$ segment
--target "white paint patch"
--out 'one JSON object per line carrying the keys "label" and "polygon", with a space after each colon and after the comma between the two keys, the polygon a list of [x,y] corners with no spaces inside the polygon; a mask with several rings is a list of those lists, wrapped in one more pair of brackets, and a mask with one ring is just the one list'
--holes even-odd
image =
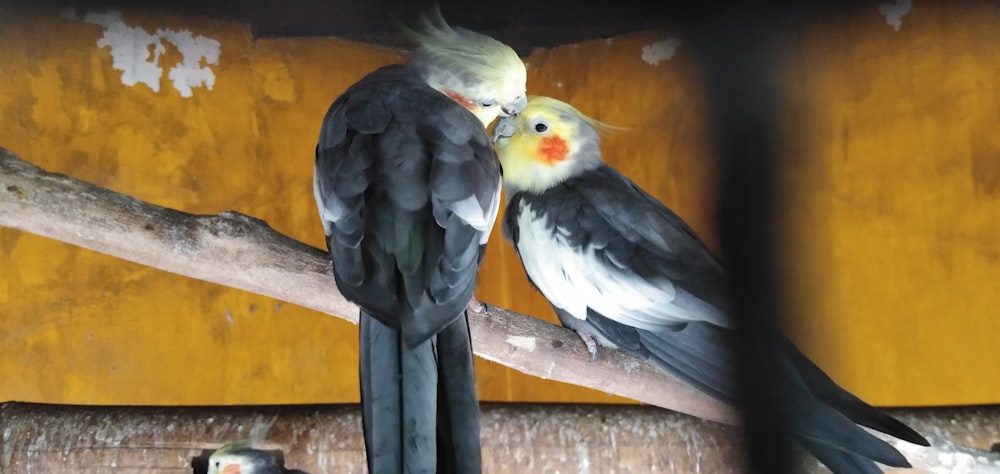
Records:
{"label": "white paint patch", "polygon": [[879,12],[885,16],[887,24],[893,27],[894,31],[898,32],[902,25],[902,17],[908,14],[912,11],[912,0],[895,0],[895,3],[882,3],[879,7]]}
{"label": "white paint patch", "polygon": [[660,62],[668,60],[674,56],[681,43],[679,39],[675,38],[667,38],[669,39],[659,41],[643,46],[642,51],[642,60],[651,65],[658,65]]}
{"label": "white paint patch", "polygon": [[186,98],[193,96],[192,87],[205,86],[209,91],[214,87],[215,75],[211,68],[202,66],[202,60],[207,64],[218,64],[220,49],[220,42],[214,39],[199,35],[195,36],[192,32],[186,29],[175,31],[168,29],[160,29],[156,31],[162,38],[176,46],[183,56],[183,60],[172,67],[168,74],[173,84],[174,88],[180,92],[181,96]]}
{"label": "white paint patch", "polygon": [[520,349],[526,350],[530,352],[534,352],[536,347],[536,338],[527,336],[509,336],[505,339],[507,343]]}
{"label": "white paint patch", "polygon": [[106,13],[87,13],[82,21],[104,27],[104,35],[97,43],[98,47],[111,49],[114,69],[122,71],[122,83],[129,87],[144,83],[154,92],[159,92],[163,70],[159,65],[159,59],[166,50],[165,42],[177,48],[183,59],[169,70],[168,76],[174,88],[185,98],[193,97],[193,87],[205,87],[211,91],[215,82],[214,70],[204,65],[218,63],[221,47],[217,40],[199,35],[194,35],[188,30],[158,29],[154,35],[139,27],[130,27],[122,21],[120,12],[112,10]]}
{"label": "white paint patch", "polygon": [[122,71],[122,83],[130,87],[140,83],[145,84],[155,92],[159,92],[160,86],[159,81],[163,71],[158,65],[158,58],[165,52],[165,48],[156,35],[151,35],[140,27],[128,27],[121,19],[119,11],[111,11],[105,14],[89,13],[84,17],[84,21],[104,27],[104,36],[96,42],[99,48],[110,47],[113,60],[113,68]]}

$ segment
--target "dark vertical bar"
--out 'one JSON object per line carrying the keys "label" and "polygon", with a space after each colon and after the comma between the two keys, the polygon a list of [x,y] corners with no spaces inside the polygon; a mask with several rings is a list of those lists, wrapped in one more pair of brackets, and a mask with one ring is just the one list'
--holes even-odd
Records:
{"label": "dark vertical bar", "polygon": [[775,90],[772,77],[775,50],[786,16],[758,6],[702,16],[696,49],[703,68],[706,92],[709,100],[714,144],[720,173],[717,215],[723,256],[730,274],[736,324],[735,360],[744,426],[747,466],[755,473],[778,474],[792,472],[794,458],[789,437],[786,396],[780,385],[780,368],[776,354],[780,309],[773,233],[774,229],[775,132],[774,119]]}

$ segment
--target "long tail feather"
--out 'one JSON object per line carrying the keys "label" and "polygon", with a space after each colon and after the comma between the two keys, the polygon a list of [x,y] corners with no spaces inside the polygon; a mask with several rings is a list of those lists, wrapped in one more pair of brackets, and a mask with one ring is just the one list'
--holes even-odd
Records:
{"label": "long tail feather", "polygon": [[805,441],[808,447],[821,445],[869,460],[896,467],[910,467],[909,463],[903,455],[891,445],[869,433],[832,407],[815,398],[801,387],[791,387],[790,407],[792,418],[792,427],[795,437],[800,441]]}
{"label": "long tail feather", "polygon": [[[857,425],[862,425],[917,444],[927,445],[926,439],[914,430],[863,401],[839,386],[817,366],[806,358],[790,341],[783,341],[781,349],[785,379],[791,399],[794,437],[809,451],[835,473],[881,473],[875,462],[897,467],[908,467],[909,463],[897,449]],[[638,330],[641,349],[633,351],[713,396],[731,403],[736,398],[732,370],[727,329],[701,323],[690,323],[681,330],[653,332]]]}
{"label": "long tail feather", "polygon": [[478,398],[476,390],[473,355],[467,319],[464,315],[438,333],[437,349],[439,368],[438,429],[438,473],[477,473],[481,472],[480,417]]}
{"label": "long tail feather", "polygon": [[411,350],[404,347],[399,332],[382,324],[372,316],[362,312],[359,320],[360,338],[360,373],[363,426],[369,472],[374,474],[410,472],[434,472],[436,465],[436,425],[435,420],[437,404],[437,368],[431,339]]}
{"label": "long tail feather", "polygon": [[479,435],[479,412],[470,335],[466,318],[461,317],[434,336],[413,348],[407,348],[399,331],[386,326],[362,311],[359,323],[360,333],[360,376],[364,435],[369,471],[374,474],[393,473],[478,473],[482,470]]}
{"label": "long tail feather", "polygon": [[731,404],[737,404],[735,381],[732,371],[733,362],[728,351],[718,349],[730,346],[726,332],[707,323],[689,323],[682,330],[655,332],[638,330],[641,344],[648,351],[647,360],[663,369],[676,375],[686,382],[718,399]]}
{"label": "long tail feather", "polygon": [[784,351],[805,383],[816,397],[832,406],[856,423],[912,443],[924,446],[930,446],[929,441],[913,429],[896,419],[873,407],[839,386],[817,366],[800,352],[796,347],[786,340],[784,344]]}
{"label": "long tail feather", "polygon": [[884,472],[868,459],[861,456],[840,450],[825,444],[819,443],[807,438],[802,438],[798,441],[832,472],[838,473],[881,474]]}

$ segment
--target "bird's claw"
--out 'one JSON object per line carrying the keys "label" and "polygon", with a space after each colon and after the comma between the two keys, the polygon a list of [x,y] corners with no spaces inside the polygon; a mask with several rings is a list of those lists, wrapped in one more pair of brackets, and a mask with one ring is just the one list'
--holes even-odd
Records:
{"label": "bird's claw", "polygon": [[577,333],[584,343],[591,357],[591,361],[596,361],[597,357],[598,345],[594,338],[588,333],[582,332],[577,331]]}
{"label": "bird's claw", "polygon": [[477,300],[475,296],[472,296],[467,306],[468,310],[478,314],[485,313],[487,310],[487,305],[481,301]]}

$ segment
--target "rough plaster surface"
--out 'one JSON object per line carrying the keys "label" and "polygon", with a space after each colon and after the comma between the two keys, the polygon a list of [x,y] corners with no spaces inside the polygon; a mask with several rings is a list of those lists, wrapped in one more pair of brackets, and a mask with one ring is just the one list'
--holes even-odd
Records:
{"label": "rough plaster surface", "polygon": [[221,47],[219,41],[200,35],[195,35],[187,29],[175,30],[167,28],[157,29],[155,33],[150,33],[141,27],[127,25],[116,10],[105,13],[87,13],[82,21],[104,27],[104,34],[97,42],[97,47],[109,49],[113,59],[113,68],[122,71],[122,84],[131,87],[141,83],[146,85],[155,92],[159,92],[163,69],[160,65],[160,59],[170,45],[179,51],[183,59],[168,70],[167,76],[175,90],[184,98],[193,97],[193,88],[204,87],[211,91],[215,82],[215,75],[209,65],[218,64]]}

